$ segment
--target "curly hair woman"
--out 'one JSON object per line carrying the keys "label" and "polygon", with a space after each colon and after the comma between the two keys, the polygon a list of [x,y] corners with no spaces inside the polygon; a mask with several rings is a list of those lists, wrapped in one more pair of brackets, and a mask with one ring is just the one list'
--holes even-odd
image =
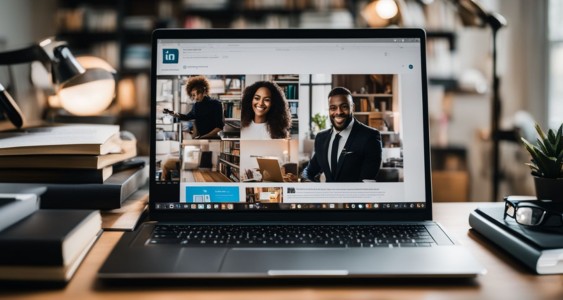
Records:
{"label": "curly hair woman", "polygon": [[283,139],[289,137],[289,129],[291,126],[291,116],[283,90],[275,83],[269,81],[259,81],[245,88],[243,92],[241,114],[241,139],[253,140],[272,139]]}

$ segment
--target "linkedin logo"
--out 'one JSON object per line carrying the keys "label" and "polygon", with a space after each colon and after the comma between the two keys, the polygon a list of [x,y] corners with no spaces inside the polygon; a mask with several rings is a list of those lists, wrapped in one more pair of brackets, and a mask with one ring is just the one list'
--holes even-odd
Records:
{"label": "linkedin logo", "polygon": [[178,63],[178,59],[179,53],[178,49],[163,49],[163,63],[166,64],[176,64]]}

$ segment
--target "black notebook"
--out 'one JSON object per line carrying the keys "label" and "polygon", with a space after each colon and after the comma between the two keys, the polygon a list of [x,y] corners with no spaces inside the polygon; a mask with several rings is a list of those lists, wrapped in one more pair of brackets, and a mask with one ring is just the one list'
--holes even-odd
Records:
{"label": "black notebook", "polygon": [[99,211],[85,210],[39,210],[29,217],[1,232],[0,233],[0,280],[67,281],[72,276],[91,247],[101,232],[101,217]]}
{"label": "black notebook", "polygon": [[503,219],[504,209],[504,204],[500,202],[498,206],[479,208],[474,211],[470,214],[469,221],[470,226],[476,231],[509,253],[514,257],[539,274],[563,274],[563,233],[549,232],[534,230],[518,224],[511,218]]}

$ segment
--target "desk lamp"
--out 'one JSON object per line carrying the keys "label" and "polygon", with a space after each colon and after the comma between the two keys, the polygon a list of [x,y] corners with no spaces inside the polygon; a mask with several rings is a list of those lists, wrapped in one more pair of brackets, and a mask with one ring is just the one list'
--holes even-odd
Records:
{"label": "desk lamp", "polygon": [[115,70],[111,69],[96,67],[92,68],[84,68],[77,60],[71,52],[65,42],[57,41],[51,39],[47,39],[36,45],[33,45],[27,48],[0,53],[0,65],[8,65],[33,62],[38,60],[51,74],[51,80],[60,99],[63,108],[73,114],[83,116],[99,114],[107,108],[112,102],[115,92]]}

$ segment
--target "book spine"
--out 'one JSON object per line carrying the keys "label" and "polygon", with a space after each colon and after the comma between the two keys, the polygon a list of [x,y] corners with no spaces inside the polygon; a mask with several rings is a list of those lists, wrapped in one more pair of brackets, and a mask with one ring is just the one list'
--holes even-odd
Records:
{"label": "book spine", "polygon": [[148,167],[144,167],[137,170],[128,170],[120,172],[134,172],[134,174],[129,176],[125,181],[115,184],[110,184],[106,182],[105,184],[46,184],[47,190],[41,197],[40,208],[45,209],[97,209],[106,210],[120,208],[123,201],[146,183],[148,176]]}
{"label": "book spine", "polygon": [[121,197],[123,186],[113,185],[104,186],[100,184],[53,184],[47,185],[47,191],[41,196],[40,205],[41,209],[113,209],[121,207],[122,199]]}
{"label": "book spine", "polygon": [[7,183],[99,183],[103,183],[111,174],[112,170],[111,167],[106,167],[102,169],[23,169],[4,169],[0,170],[0,181]]}
{"label": "book spine", "polygon": [[539,250],[516,237],[499,226],[488,220],[477,212],[473,210],[469,217],[469,225],[477,232],[488,239],[496,245],[504,250],[531,269],[538,273],[537,262],[542,254]]}
{"label": "book spine", "polygon": [[64,287],[64,284],[69,281],[76,271],[90,250],[101,235],[102,231],[100,231],[86,246],[75,260],[68,266],[32,265],[0,265],[0,280],[19,281],[24,281],[28,282],[33,281],[55,283],[63,284],[61,287]]}
{"label": "book spine", "polygon": [[62,241],[44,240],[28,240],[22,239],[17,241],[11,241],[7,243],[0,242],[0,247],[2,255],[0,255],[0,265],[30,265],[45,266],[50,265],[63,266],[64,262],[61,244]]}
{"label": "book spine", "polygon": [[149,170],[148,166],[146,166],[136,171],[136,173],[127,180],[123,184],[121,188],[121,196],[119,206],[115,208],[121,207],[121,203],[127,199],[130,196],[137,191],[147,183],[148,178],[149,174]]}

